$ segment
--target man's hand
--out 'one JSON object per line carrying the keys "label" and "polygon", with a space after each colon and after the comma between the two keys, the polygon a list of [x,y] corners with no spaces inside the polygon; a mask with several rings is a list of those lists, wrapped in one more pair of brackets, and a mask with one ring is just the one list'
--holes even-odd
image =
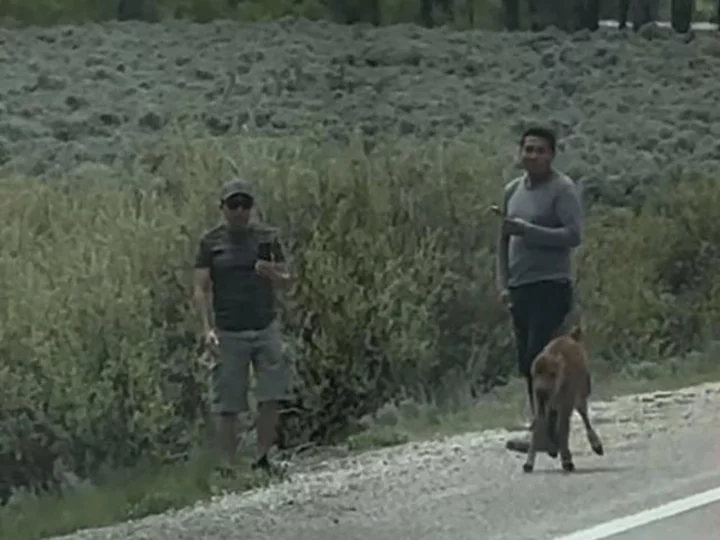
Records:
{"label": "man's hand", "polygon": [[258,275],[276,281],[284,281],[290,278],[288,272],[284,271],[284,265],[264,260],[258,260],[255,264],[255,270]]}
{"label": "man's hand", "polygon": [[504,218],[502,226],[503,234],[509,236],[513,235],[520,236],[524,235],[530,224],[526,221],[520,218]]}
{"label": "man's hand", "polygon": [[499,293],[499,300],[503,306],[509,309],[511,307],[511,303],[509,291],[506,288]]}
{"label": "man's hand", "polygon": [[215,330],[211,328],[205,330],[203,336],[204,344],[209,351],[214,354],[217,354],[219,350],[219,340]]}

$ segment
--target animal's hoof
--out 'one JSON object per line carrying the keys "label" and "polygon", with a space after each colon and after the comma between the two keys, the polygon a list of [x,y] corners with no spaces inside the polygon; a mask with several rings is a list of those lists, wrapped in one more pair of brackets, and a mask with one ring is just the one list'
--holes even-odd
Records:
{"label": "animal's hoof", "polygon": [[558,454],[559,453],[555,450],[552,450],[547,452],[548,456],[554,459],[557,458]]}
{"label": "animal's hoof", "polygon": [[603,456],[604,454],[604,449],[602,445],[603,444],[597,444],[593,446],[592,447],[592,451],[593,449],[594,453],[600,456]]}
{"label": "animal's hoof", "polygon": [[571,461],[566,461],[562,463],[562,468],[567,472],[573,472],[575,469],[574,463]]}
{"label": "animal's hoof", "polygon": [[523,466],[523,471],[527,473],[529,473],[533,471],[533,464],[528,463],[524,463]]}

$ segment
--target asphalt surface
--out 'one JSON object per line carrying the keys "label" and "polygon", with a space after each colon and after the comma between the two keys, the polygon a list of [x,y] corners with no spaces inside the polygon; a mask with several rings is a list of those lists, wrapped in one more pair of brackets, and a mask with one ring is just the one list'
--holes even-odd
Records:
{"label": "asphalt surface", "polygon": [[[643,510],[720,485],[720,440],[717,423],[699,425],[627,444],[625,448],[609,448],[607,457],[599,458],[586,454],[576,459],[578,469],[574,475],[563,475],[556,463],[544,456],[539,457],[537,470],[529,475],[520,472],[522,457],[512,455],[501,449],[494,451],[478,466],[470,461],[447,474],[459,480],[435,488],[430,481],[414,497],[398,493],[385,505],[366,511],[336,506],[330,514],[320,513],[311,520],[301,521],[298,515],[278,516],[279,523],[266,533],[274,539],[365,540],[369,538],[392,540],[399,538],[437,540],[512,540],[537,540],[548,539]],[[685,534],[673,534],[672,530],[659,524],[654,528],[648,526],[638,532],[663,530],[665,535],[656,538],[703,540],[698,534],[712,531],[709,514],[705,514],[703,524],[683,529]],[[635,536],[624,536],[614,540],[636,540]],[[680,516],[668,521],[683,523]],[[244,536],[260,539],[263,534]]]}
{"label": "asphalt surface", "polygon": [[[293,473],[292,481],[263,490],[220,498],[213,503],[120,526],[68,536],[74,540],[89,539],[256,540],[271,538],[278,540],[396,540],[400,538],[424,540],[550,540],[720,486],[720,389],[695,391],[694,395],[672,395],[663,400],[637,400],[629,410],[601,412],[595,406],[595,428],[603,439],[606,456],[592,455],[580,422],[573,418],[573,447],[577,470],[570,475],[562,472],[558,462],[539,454],[533,474],[522,472],[523,456],[504,449],[507,432],[484,432],[459,436],[448,440],[394,448],[324,465],[322,470]],[[712,511],[697,510],[695,519],[683,515],[630,532],[612,540],[638,540],[648,534],[654,538],[702,540],[713,531]],[[673,533],[672,527],[679,527],[683,533]]]}
{"label": "asphalt surface", "polygon": [[720,501],[714,503],[639,527],[623,533],[608,536],[606,540],[676,540],[680,539],[691,540],[717,540],[720,536]]}

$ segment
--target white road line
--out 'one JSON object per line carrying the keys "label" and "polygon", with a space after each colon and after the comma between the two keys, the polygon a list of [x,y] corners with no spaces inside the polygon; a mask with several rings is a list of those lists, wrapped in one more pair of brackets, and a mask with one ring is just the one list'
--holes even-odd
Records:
{"label": "white road line", "polygon": [[720,501],[720,488],[715,488],[710,490],[681,499],[625,517],[613,520],[564,536],[555,538],[554,540],[603,540],[615,534],[624,532],[704,506]]}

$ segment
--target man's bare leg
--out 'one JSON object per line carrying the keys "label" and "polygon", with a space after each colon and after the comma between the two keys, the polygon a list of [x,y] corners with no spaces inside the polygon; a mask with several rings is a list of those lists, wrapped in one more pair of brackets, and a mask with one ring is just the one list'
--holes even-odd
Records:
{"label": "man's bare leg", "polygon": [[278,419],[278,409],[277,402],[273,401],[262,402],[258,406],[258,422],[257,426],[258,448],[260,455],[266,455],[275,442]]}
{"label": "man's bare leg", "polygon": [[528,438],[511,439],[507,441],[506,446],[507,449],[523,453],[527,453],[530,446],[530,438],[534,429],[534,411],[533,388],[533,383],[530,375],[524,375],[526,386],[526,415],[529,411],[529,422],[524,426],[529,432]]}
{"label": "man's bare leg", "polygon": [[216,450],[218,453],[223,465],[228,466],[232,465],[235,455],[237,445],[238,425],[237,415],[233,413],[220,413],[216,415],[215,436]]}
{"label": "man's bare leg", "polygon": [[258,457],[254,464],[254,468],[262,468],[269,470],[270,466],[267,456],[276,439],[278,419],[278,404],[274,401],[266,401],[258,404],[258,408],[257,431]]}

